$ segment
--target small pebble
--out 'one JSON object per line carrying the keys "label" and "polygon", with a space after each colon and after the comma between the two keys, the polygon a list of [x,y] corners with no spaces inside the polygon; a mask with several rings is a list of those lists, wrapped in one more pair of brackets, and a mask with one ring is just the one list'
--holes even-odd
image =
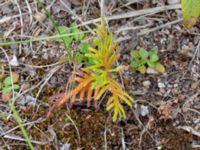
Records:
{"label": "small pebble", "polygon": [[142,82],[144,83],[142,83],[144,87],[149,88],[151,84],[152,83],[148,80],[144,81]]}
{"label": "small pebble", "polygon": [[194,91],[195,88],[196,90],[198,86],[198,82],[194,82],[196,83],[192,83],[191,87]]}
{"label": "small pebble", "polygon": [[9,63],[10,63],[11,66],[19,66],[19,63],[17,58],[14,54],[13,56]]}
{"label": "small pebble", "polygon": [[159,88],[165,88],[165,84],[163,82],[159,82],[158,85]]}
{"label": "small pebble", "polygon": [[178,87],[178,84],[174,84],[174,88]]}
{"label": "small pebble", "polygon": [[162,95],[165,94],[166,94],[166,92],[165,88],[160,88],[159,90]]}
{"label": "small pebble", "polygon": [[142,110],[140,112],[141,116],[145,117],[143,116],[145,116],[150,113],[149,112],[148,106],[141,105],[140,109]]}
{"label": "small pebble", "polygon": [[172,88],[173,86],[170,84],[167,85],[168,88]]}
{"label": "small pebble", "polygon": [[42,22],[46,19],[46,15],[43,13],[37,12],[34,17],[35,17],[36,20],[40,22]]}

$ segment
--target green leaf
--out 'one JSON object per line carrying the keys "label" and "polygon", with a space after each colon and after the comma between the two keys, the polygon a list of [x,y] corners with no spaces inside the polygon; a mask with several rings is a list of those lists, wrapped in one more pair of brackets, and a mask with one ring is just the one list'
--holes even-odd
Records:
{"label": "green leaf", "polygon": [[19,78],[19,74],[12,72],[12,79],[11,81],[11,76],[6,77],[3,82],[5,87],[6,86],[13,84],[11,83],[13,82],[14,83],[18,82]]}
{"label": "green leaf", "polygon": [[115,106],[114,110],[114,114],[112,118],[113,122],[116,122],[119,114],[119,108]]}
{"label": "green leaf", "polygon": [[[70,36],[67,36],[62,38],[64,42],[67,47],[70,47],[73,40],[74,39]],[[58,29],[61,33],[61,35],[65,34],[70,33],[70,31],[68,27],[64,26],[58,26]]]}
{"label": "green leaf", "polygon": [[[3,88],[3,92],[7,94],[9,94],[12,90],[12,86],[7,86]],[[13,88],[14,90],[18,90],[20,88],[19,85],[15,84],[13,84]]]}
{"label": "green leaf", "polygon": [[104,72],[100,75],[95,75],[94,78],[95,76],[95,81],[92,85],[92,89],[93,89],[100,85],[104,85],[108,83],[106,76],[106,72]]}
{"label": "green leaf", "polygon": [[80,64],[84,59],[84,55],[79,52],[76,52],[75,57],[74,55],[74,59],[75,63]]}
{"label": "green leaf", "polygon": [[97,55],[90,53],[85,54],[86,57],[91,58],[95,58],[96,56]]}
{"label": "green leaf", "polygon": [[91,58],[88,58],[87,61],[87,63],[91,65],[95,64],[95,60]]}
{"label": "green leaf", "polygon": [[132,61],[131,63],[131,67],[135,68],[135,69],[139,67],[140,66],[140,62],[138,61]]}
{"label": "green leaf", "polygon": [[139,59],[140,65],[140,66],[143,65],[147,64],[147,61],[149,60],[145,59],[141,59],[140,61]]}
{"label": "green leaf", "polygon": [[156,54],[158,54],[158,49],[157,48],[153,48],[149,51],[149,55]]}
{"label": "green leaf", "polygon": [[103,86],[105,87],[101,86],[99,87],[102,87],[100,91],[97,96],[96,99],[100,99],[105,92],[109,89],[109,85],[107,85],[106,84],[108,83],[106,82],[103,84],[106,85],[106,86]]}
{"label": "green leaf", "polygon": [[3,93],[8,94],[12,91],[12,87],[4,87],[3,89]]}
{"label": "green leaf", "polygon": [[[80,33],[80,32],[83,32],[77,27],[77,24],[75,22],[71,24],[70,28],[71,28],[71,33],[73,33],[76,34],[76,35],[73,36],[76,41],[78,41],[84,39],[84,33]],[[77,34],[76,33],[77,33]],[[80,34],[79,33],[80,33]]]}
{"label": "green leaf", "polygon": [[147,58],[149,54],[148,53],[145,49],[140,49],[139,52],[139,56],[140,54],[141,58],[146,59]]}
{"label": "green leaf", "polygon": [[[18,90],[20,88],[19,85],[15,84],[13,86],[14,90]],[[11,88],[12,88],[12,87],[11,86]]]}
{"label": "green leaf", "polygon": [[76,23],[77,22],[73,22],[70,26],[71,31],[69,31],[73,33],[74,31],[74,30],[78,29],[78,27]]}
{"label": "green leaf", "polygon": [[119,107],[120,114],[120,118],[121,117],[124,119],[126,119],[126,114],[124,109],[122,105],[120,103],[118,107]]}
{"label": "green leaf", "polygon": [[163,73],[165,72],[165,68],[162,64],[158,63],[156,63],[155,66],[155,68],[158,72]]}
{"label": "green leaf", "polygon": [[81,43],[80,46],[80,52],[85,53],[83,54],[89,53],[89,49],[90,45],[87,43]]}
{"label": "green leaf", "polygon": [[58,29],[61,34],[63,34],[70,33],[70,29],[68,27],[64,26],[58,26]]}
{"label": "green leaf", "polygon": [[83,39],[84,39],[84,33],[79,33],[82,32],[81,30],[77,29],[75,31],[74,29],[72,33],[76,34],[74,35],[74,39],[77,41],[79,41]]}
{"label": "green leaf", "polygon": [[154,68],[156,63],[155,62],[147,61],[147,65],[152,68]]}
{"label": "green leaf", "polygon": [[128,105],[130,106],[128,107],[132,107],[132,103],[133,99],[129,99],[126,97],[124,97],[126,96],[122,94],[118,96],[121,98],[119,99],[121,99]]}
{"label": "green leaf", "polygon": [[150,62],[157,62],[159,59],[158,55],[156,54],[152,54],[150,57]]}
{"label": "green leaf", "polygon": [[114,106],[114,103],[110,103],[109,106],[108,104],[106,110],[109,111],[114,108],[115,104]]}
{"label": "green leaf", "polygon": [[182,12],[184,21],[183,22],[185,27],[189,29],[193,27],[196,23],[198,19],[198,18],[200,15],[200,0],[181,0]]}
{"label": "green leaf", "polygon": [[144,74],[146,71],[146,67],[143,65],[137,68],[139,69],[136,70],[140,71],[140,73]]}
{"label": "green leaf", "polygon": [[119,66],[113,69],[109,70],[109,72],[118,72],[124,68],[124,66]]}
{"label": "green leaf", "polygon": [[3,82],[5,86],[11,85],[12,83],[11,79],[13,79],[9,76],[5,78]]}
{"label": "green leaf", "polygon": [[137,51],[132,51],[131,54],[132,58],[138,59],[139,58],[140,58],[139,52]]}

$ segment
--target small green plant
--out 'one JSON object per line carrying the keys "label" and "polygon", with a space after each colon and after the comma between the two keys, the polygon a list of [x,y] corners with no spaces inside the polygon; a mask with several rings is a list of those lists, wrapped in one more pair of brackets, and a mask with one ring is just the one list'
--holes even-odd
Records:
{"label": "small green plant", "polygon": [[[4,82],[0,82],[0,90],[2,90],[2,98],[4,101],[8,101],[10,99],[12,91],[12,87],[14,89],[14,91],[18,90],[19,89],[19,85],[17,84],[19,77],[19,75],[15,73],[12,73],[12,79],[11,76],[7,76],[3,81]],[[13,82],[13,86],[12,86],[12,82]]]}
{"label": "small green plant", "polygon": [[106,91],[110,93],[109,97],[107,101],[107,106],[106,111],[113,111],[113,121],[115,122],[118,118],[125,119],[126,117],[125,108],[124,110],[123,103],[131,107],[132,107],[133,103],[133,98],[127,93],[124,90],[121,86],[116,80],[116,76],[123,67],[124,66],[117,66],[116,68],[116,63],[120,56],[119,52],[119,48],[114,39],[113,34],[108,32],[104,21],[102,18],[102,25],[98,26],[97,33],[98,37],[94,39],[93,47],[86,47],[82,49],[85,57],[88,58],[89,62],[86,66],[86,68],[81,68],[81,70],[76,71],[73,73],[74,75],[70,81],[71,82],[76,82],[77,86],[73,89],[64,95],[61,99],[57,100],[55,104],[51,107],[47,115],[50,116],[52,111],[62,105],[66,102],[70,102],[72,105],[76,101],[77,97],[82,102],[86,96],[88,107],[90,104],[91,100],[94,100],[95,107],[98,108],[98,100],[104,95]]}
{"label": "small green plant", "polygon": [[[80,43],[78,49],[75,53],[73,57],[73,62],[77,64],[81,64],[79,63],[84,62],[86,64],[93,64],[93,60],[90,58],[86,56],[90,52],[89,47],[91,46],[87,43],[85,42],[81,42],[84,40],[85,36],[84,32],[80,29],[78,28],[76,23],[75,22],[71,24],[70,27],[64,26],[58,26],[58,29],[61,35],[66,34],[75,34],[72,36],[70,36],[62,38],[62,41],[63,39],[65,45],[66,45],[68,49],[72,49],[72,46],[73,42],[78,42]],[[62,56],[61,59],[62,61],[60,62],[65,62],[69,59],[68,58],[67,56]]]}
{"label": "small green plant", "polygon": [[[63,37],[63,40],[64,44],[68,47],[66,48],[71,48],[73,40],[74,41],[80,41],[84,39],[84,34],[81,29],[80,30],[75,22],[71,24],[70,27],[64,26],[58,26],[58,29],[60,33],[60,35],[67,34],[74,34],[73,36]],[[77,33],[82,33],[80,34]]]}
{"label": "small green plant", "polygon": [[149,51],[148,51],[144,49],[140,49],[139,51],[132,51],[131,54],[132,58],[131,67],[132,67],[138,71],[142,73],[145,73],[148,67],[152,68],[161,73],[164,73],[165,71],[165,70],[164,66],[160,63],[159,62],[158,50],[157,49],[153,49]]}
{"label": "small green plant", "polygon": [[[77,64],[81,63],[83,61],[88,62],[87,58],[85,56],[86,53],[88,53],[89,44],[85,43],[87,42],[82,42],[85,37],[84,32],[80,29],[78,27],[76,23],[75,22],[71,24],[70,27],[64,26],[58,26],[58,29],[61,35],[70,34],[72,34],[72,36],[68,36],[63,38],[62,39],[65,45],[68,49],[72,49],[72,46],[73,42],[80,42],[79,46],[78,51],[76,51],[72,58],[73,58],[73,62],[75,62]],[[62,56],[60,60],[61,63],[64,63],[68,61],[68,53],[66,56]]]}
{"label": "small green plant", "polygon": [[[0,90],[2,90],[2,97],[3,101],[8,102],[11,110],[13,113],[13,115],[15,119],[18,124],[20,129],[21,129],[22,133],[24,136],[28,145],[31,150],[34,150],[34,148],[26,131],[22,123],[22,121],[17,110],[16,109],[14,105],[14,101],[12,101],[11,94],[12,96],[12,91],[16,92],[20,87],[19,86],[17,83],[19,79],[19,74],[15,73],[11,73],[13,74],[4,78],[6,79],[0,80]],[[1,111],[0,112],[0,119],[4,119],[3,118],[5,114]],[[5,76],[4,73],[3,76]]]}

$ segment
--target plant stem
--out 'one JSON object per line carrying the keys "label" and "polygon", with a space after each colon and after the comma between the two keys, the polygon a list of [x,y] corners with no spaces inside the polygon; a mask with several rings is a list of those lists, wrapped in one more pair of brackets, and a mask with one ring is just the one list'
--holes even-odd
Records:
{"label": "plant stem", "polygon": [[22,133],[24,136],[28,145],[31,150],[34,150],[34,148],[26,131],[22,123],[21,117],[20,119],[18,112],[17,113],[17,109],[16,111],[14,104],[11,102],[11,98],[9,101],[9,104],[13,113],[14,117],[20,128],[22,132]]}
{"label": "plant stem", "polygon": [[58,35],[43,37],[35,38],[27,40],[21,41],[6,42],[0,43],[0,46],[4,47],[2,46],[7,46],[19,44],[28,43],[40,41],[44,40],[48,41],[47,40],[57,39],[70,36],[76,35],[84,33],[88,33],[91,31],[83,31],[85,32],[74,33],[66,34]]}

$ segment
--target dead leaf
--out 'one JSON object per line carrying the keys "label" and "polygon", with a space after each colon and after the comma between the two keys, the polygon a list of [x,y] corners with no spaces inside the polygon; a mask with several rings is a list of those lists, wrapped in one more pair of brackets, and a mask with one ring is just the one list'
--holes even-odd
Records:
{"label": "dead leaf", "polygon": [[2,94],[2,98],[3,102],[6,102],[6,104],[9,100],[11,96],[11,93],[9,93],[7,94],[3,92]]}
{"label": "dead leaf", "polygon": [[159,113],[163,116],[160,118],[162,118],[166,120],[170,119],[174,119],[177,115],[180,110],[180,109],[175,106],[174,106],[170,103],[164,103],[162,102],[159,107],[158,109]]}
{"label": "dead leaf", "polygon": [[35,17],[36,20],[40,22],[42,22],[46,19],[46,15],[44,13],[38,12],[37,12],[34,17]]}
{"label": "dead leaf", "polygon": [[13,83],[17,83],[19,80],[19,74],[15,72],[12,72]]}

